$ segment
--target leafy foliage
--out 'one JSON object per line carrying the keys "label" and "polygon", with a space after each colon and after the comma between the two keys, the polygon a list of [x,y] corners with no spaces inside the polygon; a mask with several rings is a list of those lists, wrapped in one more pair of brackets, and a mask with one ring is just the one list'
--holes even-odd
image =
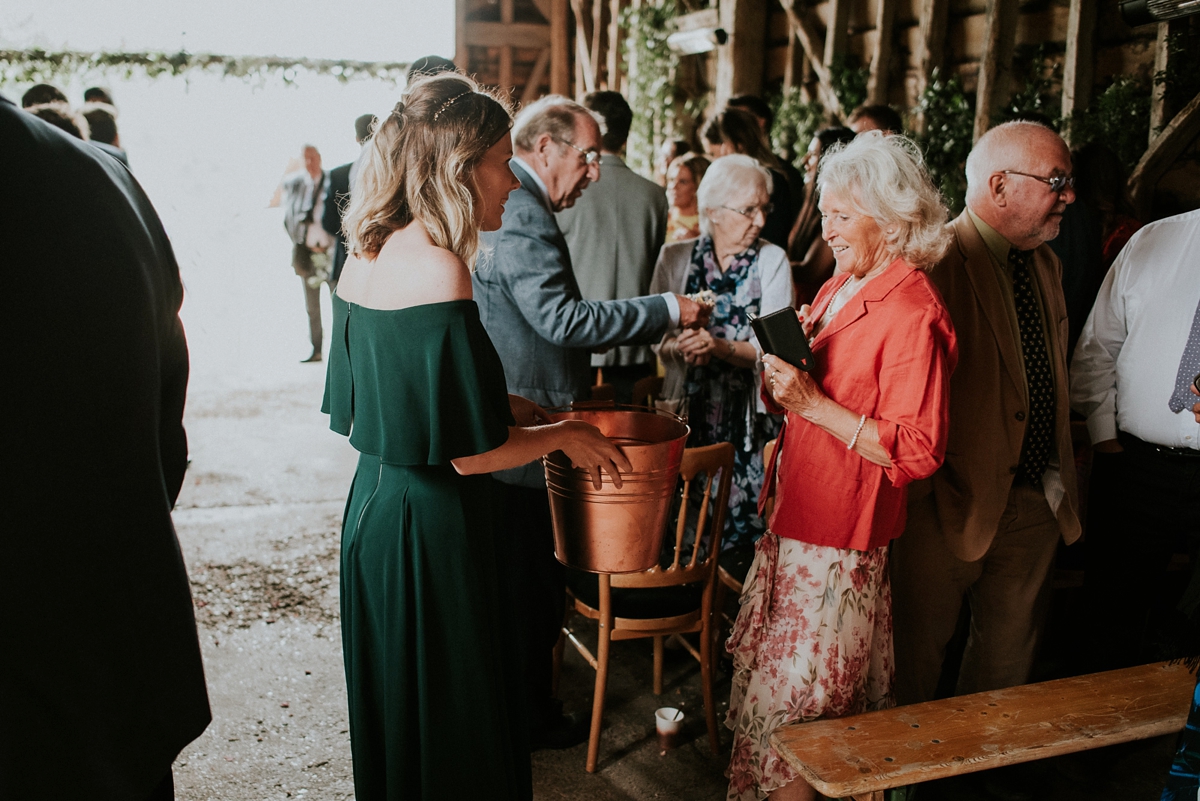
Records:
{"label": "leafy foliage", "polygon": [[1177,113],[1200,92],[1200,34],[1193,34],[1191,27],[1172,33],[1168,41],[1168,56],[1166,68],[1156,73],[1154,77],[1154,86],[1163,86],[1164,96],[1164,103],[1169,113]]}
{"label": "leafy foliage", "polygon": [[849,64],[844,56],[838,55],[830,66],[830,83],[834,93],[837,97],[844,113],[848,114],[866,101],[869,76],[869,67],[855,67]]}
{"label": "leafy foliage", "polygon": [[652,174],[656,151],[675,129],[676,111],[675,72],[679,59],[665,44],[671,30],[670,23],[678,14],[675,0],[648,0],[644,4],[627,6],[621,13],[621,25],[628,33],[623,45],[625,69],[628,76],[628,101],[634,113],[627,148],[627,161],[633,169],[645,175]]}
{"label": "leafy foliage", "polygon": [[914,110],[924,118],[924,133],[916,137],[926,159],[926,165],[934,182],[939,188],[947,205],[955,215],[964,207],[966,187],[965,163],[973,143],[973,124],[974,112],[971,101],[964,92],[961,81],[956,74],[945,80],[938,69],[934,71]]}
{"label": "leafy foliage", "polygon": [[87,52],[69,51],[49,52],[38,49],[26,50],[0,50],[0,84],[50,82],[68,78],[72,75],[94,73],[131,77],[136,71],[155,79],[164,75],[181,76],[191,71],[214,73],[244,79],[256,78],[263,80],[277,73],[287,85],[294,83],[299,71],[332,76],[343,83],[353,79],[369,78],[385,80],[395,85],[404,79],[408,64],[397,62],[371,62],[275,57],[240,57],[210,54],[147,52]]}
{"label": "leafy foliage", "polygon": [[1118,76],[1106,90],[1094,98],[1088,109],[1074,113],[1067,122],[1072,146],[1077,148],[1098,140],[1113,150],[1128,170],[1134,167],[1148,147],[1150,92],[1145,83],[1131,76]]}
{"label": "leafy foliage", "polygon": [[798,167],[813,136],[824,124],[826,116],[822,106],[818,101],[804,102],[799,88],[792,88],[773,99],[774,122],[770,133],[772,146],[776,153]]}
{"label": "leafy foliage", "polygon": [[1061,82],[1060,72],[1061,66],[1050,59],[1047,47],[1044,43],[1028,51],[1022,71],[1024,80],[1022,87],[1015,92],[1001,112],[1001,116],[1004,120],[1036,118],[1043,118],[1057,129],[1061,122],[1061,94],[1056,90]]}

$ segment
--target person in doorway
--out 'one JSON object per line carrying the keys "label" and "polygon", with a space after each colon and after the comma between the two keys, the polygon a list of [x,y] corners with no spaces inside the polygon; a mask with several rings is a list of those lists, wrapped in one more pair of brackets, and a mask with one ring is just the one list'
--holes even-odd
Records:
{"label": "person in doorway", "polygon": [[303,363],[321,362],[322,358],[323,334],[320,299],[320,286],[329,280],[329,252],[332,239],[321,225],[328,186],[328,174],[322,169],[320,153],[314,145],[304,145],[301,154],[304,168],[285,175],[270,205],[277,206],[282,202],[285,208],[284,227],[292,243],[292,267],[301,280],[309,324],[312,353]]}

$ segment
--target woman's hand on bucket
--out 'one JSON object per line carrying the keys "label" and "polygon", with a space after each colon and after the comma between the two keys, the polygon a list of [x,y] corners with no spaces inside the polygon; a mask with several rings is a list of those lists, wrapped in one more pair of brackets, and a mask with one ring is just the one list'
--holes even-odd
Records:
{"label": "woman's hand on bucket", "polygon": [[594,425],[578,420],[568,420],[555,424],[564,428],[564,440],[560,447],[574,467],[585,470],[591,475],[593,485],[596,490],[602,489],[602,470],[610,474],[614,487],[619,488],[623,485],[620,472],[632,472],[632,465],[622,451],[603,435]]}

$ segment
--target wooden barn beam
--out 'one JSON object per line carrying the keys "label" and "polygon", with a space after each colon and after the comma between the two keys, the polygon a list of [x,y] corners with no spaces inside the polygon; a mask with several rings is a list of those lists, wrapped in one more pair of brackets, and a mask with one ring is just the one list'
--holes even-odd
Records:
{"label": "wooden barn beam", "polygon": [[786,92],[803,84],[804,60],[804,52],[798,41],[794,31],[789,23],[787,48],[783,80],[783,87]]}
{"label": "wooden barn beam", "polygon": [[987,0],[986,11],[987,16],[977,89],[973,138],[976,142],[990,127],[993,114],[1008,98],[1018,12],[1018,0]]}
{"label": "wooden barn beam", "polygon": [[1161,134],[1154,138],[1131,174],[1128,183],[1135,210],[1140,219],[1148,219],[1151,209],[1154,191],[1161,178],[1200,133],[1200,94],[1198,94],[1166,125]]}
{"label": "wooden barn beam", "polygon": [[890,64],[893,50],[894,28],[897,0],[877,0],[875,24],[876,34],[876,43],[870,63],[866,104],[886,104],[889,91]]}
{"label": "wooden barn beam", "polygon": [[621,0],[610,0],[610,16],[608,40],[607,69],[608,89],[619,92],[623,91],[622,83],[623,79],[622,64],[620,49],[622,38],[622,30],[620,24],[620,14],[624,4]]}
{"label": "wooden barn beam", "polygon": [[456,9],[455,24],[456,28],[454,61],[459,70],[465,73],[469,71],[469,55],[467,35],[467,0],[456,0]]}
{"label": "wooden barn beam", "polygon": [[831,83],[830,72],[823,62],[821,56],[824,51],[823,39],[807,16],[807,12],[803,4],[798,11],[793,0],[779,0],[786,14],[794,35],[799,42],[806,56],[813,74],[818,80],[818,98],[829,114],[839,118],[844,115]]}
{"label": "wooden barn beam", "polygon": [[[499,89],[506,95],[510,95],[513,88],[513,47],[507,44],[500,47],[499,76]],[[506,26],[512,25],[514,21],[514,0],[500,0],[501,23]]]}
{"label": "wooden barn beam", "polygon": [[525,49],[539,49],[549,45],[550,30],[547,26],[536,23],[514,23],[467,21],[465,24],[466,44],[470,46],[491,47],[503,47],[508,46]]}
{"label": "wooden barn beam", "polygon": [[590,52],[591,58],[591,68],[595,85],[597,89],[606,87],[605,71],[607,64],[605,53],[606,35],[607,31],[604,21],[604,15],[606,4],[603,0],[592,0],[592,35]]}
{"label": "wooden barn beam", "polygon": [[553,15],[552,4],[552,0],[533,0],[533,3],[538,10],[548,23],[551,21]]}
{"label": "wooden barn beam", "polygon": [[720,23],[729,36],[728,44],[717,49],[716,105],[719,109],[730,97],[742,94],[759,94],[762,88],[762,82],[766,39],[767,5],[766,0],[722,0],[719,10]]}
{"label": "wooden barn beam", "polygon": [[944,66],[945,46],[948,30],[950,0],[921,0],[918,39],[916,50],[916,55],[919,67],[917,91],[918,97],[923,94],[932,76],[933,71]]}
{"label": "wooden barn beam", "polygon": [[1065,59],[1062,86],[1062,100],[1061,115],[1065,120],[1078,110],[1086,109],[1090,102],[1094,71],[1095,33],[1097,13],[1097,3],[1093,0],[1071,0],[1068,18]]}
{"label": "wooden barn beam", "polygon": [[[1152,144],[1157,137],[1159,130],[1166,124],[1168,111],[1165,107],[1165,92],[1166,88],[1164,84],[1154,84],[1152,88],[1150,112],[1149,140]],[[1156,75],[1167,68],[1169,57],[1169,39],[1171,26],[1169,22],[1159,22],[1157,28],[1153,73]]]}
{"label": "wooden barn beam", "polygon": [[566,96],[570,93],[570,77],[568,0],[551,0],[550,33],[551,64],[550,69],[550,93]]}
{"label": "wooden barn beam", "polygon": [[837,58],[845,55],[849,36],[848,28],[850,11],[854,0],[829,0],[830,4],[831,21],[826,30],[824,41],[823,63],[827,67],[831,67]]}
{"label": "wooden barn beam", "polygon": [[571,4],[576,20],[576,72],[577,80],[576,91],[577,99],[581,99],[584,93],[595,91],[595,74],[592,68],[592,59],[590,51],[590,44],[592,40],[592,20],[590,12],[591,2],[598,2],[602,0],[571,0]]}
{"label": "wooden barn beam", "polygon": [[545,79],[552,56],[552,48],[544,48],[540,53],[533,67],[520,99],[521,105],[528,105],[539,98],[541,91],[541,85]]}

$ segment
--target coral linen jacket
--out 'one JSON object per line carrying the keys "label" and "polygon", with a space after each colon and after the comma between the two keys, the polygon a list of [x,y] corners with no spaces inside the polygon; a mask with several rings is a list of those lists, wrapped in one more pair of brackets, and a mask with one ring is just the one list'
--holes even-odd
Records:
{"label": "coral linen jacket", "polygon": [[[949,382],[958,359],[955,333],[942,299],[925,273],[898,259],[854,295],[811,343],[816,363],[812,376],[831,399],[850,410],[877,421],[881,442],[893,464],[887,470],[866,460],[835,437],[789,411],[774,461],[767,469],[763,497],[773,490],[777,501],[768,527],[779,536],[842,549],[868,550],[883,546],[902,533],[906,516],[906,484],[932,475],[943,461],[948,436]],[[811,320],[819,319],[849,274],[829,280],[815,298]],[[764,389],[763,398],[772,412],[783,411]]]}

